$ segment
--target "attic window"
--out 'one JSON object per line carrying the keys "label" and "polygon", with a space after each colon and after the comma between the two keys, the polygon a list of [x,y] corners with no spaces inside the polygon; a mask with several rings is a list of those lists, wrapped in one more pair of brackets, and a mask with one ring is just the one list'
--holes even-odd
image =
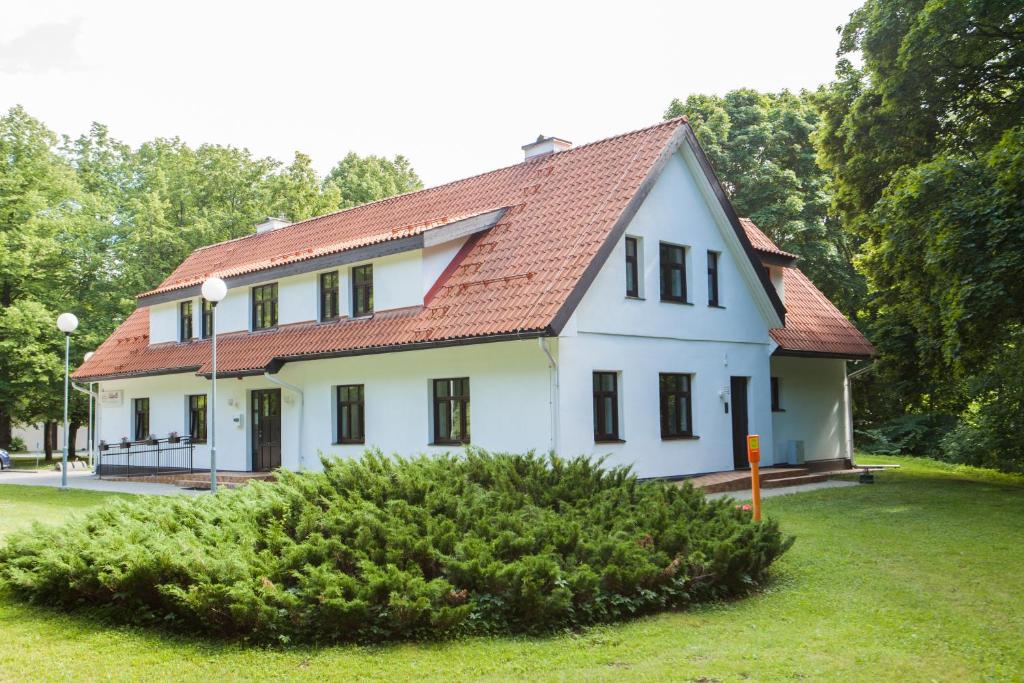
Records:
{"label": "attic window", "polygon": [[373,273],[372,264],[352,268],[352,317],[360,317],[370,315],[373,311]]}

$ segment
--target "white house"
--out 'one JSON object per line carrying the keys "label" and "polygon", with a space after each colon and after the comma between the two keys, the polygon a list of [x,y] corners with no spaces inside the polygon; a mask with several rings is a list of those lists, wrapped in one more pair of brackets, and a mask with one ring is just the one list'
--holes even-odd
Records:
{"label": "white house", "polygon": [[367,446],[405,455],[449,451],[469,443],[496,451],[554,450],[563,455],[607,454],[611,464],[630,463],[641,477],[670,477],[745,467],[744,435],[761,434],[763,463],[812,460],[824,467],[844,463],[852,452],[845,363],[872,355],[872,346],[795,267],[795,257],[780,250],[750,222],[737,217],[684,117],[576,148],[554,137],[525,146],[526,161],[497,171],[289,225],[275,218],[250,236],[198,249],[157,288],[138,296],[138,307],[75,373],[76,380],[100,382],[99,437],[109,443],[177,432],[195,437],[194,467],[209,467],[206,439],[211,384],[211,311],[198,294],[201,283],[214,274],[228,282],[229,294],[218,306],[218,468],[240,471],[320,467],[318,453],[357,457]]}

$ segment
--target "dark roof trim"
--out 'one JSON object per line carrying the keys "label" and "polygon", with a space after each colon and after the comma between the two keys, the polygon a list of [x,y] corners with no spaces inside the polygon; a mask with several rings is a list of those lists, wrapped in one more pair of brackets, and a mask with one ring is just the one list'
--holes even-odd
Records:
{"label": "dark roof trim", "polygon": [[[236,288],[353,263],[424,248],[465,237],[492,228],[506,214],[507,206],[429,229],[420,234],[383,242],[287,264],[253,271],[224,279],[229,289]],[[138,297],[138,306],[143,307],[200,296],[201,283],[190,286]]]}
{"label": "dark roof trim", "polygon": [[794,267],[798,259],[794,257],[784,256],[764,251],[758,250],[754,248],[763,265],[769,265],[783,267]]}
{"label": "dark roof trim", "polygon": [[122,379],[132,379],[144,377],[178,374],[190,372],[197,372],[201,366],[180,366],[182,367],[167,368],[140,372],[118,373],[103,375],[96,375],[76,376],[73,372],[72,377],[75,381],[83,382],[99,382],[112,381]]}
{"label": "dark roof trim", "polygon": [[823,352],[786,349],[780,347],[774,351],[773,356],[798,357],[835,359],[856,360],[867,360],[873,357],[872,355],[834,352]]}

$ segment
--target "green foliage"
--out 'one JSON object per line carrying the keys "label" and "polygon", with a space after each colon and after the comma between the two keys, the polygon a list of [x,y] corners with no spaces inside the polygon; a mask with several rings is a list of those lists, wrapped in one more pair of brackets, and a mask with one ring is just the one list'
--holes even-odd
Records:
{"label": "green foliage", "polygon": [[407,159],[401,155],[397,155],[392,159],[371,155],[363,158],[351,152],[330,171],[324,182],[324,188],[335,188],[340,194],[340,207],[347,208],[399,194],[422,189],[422,182]]}
{"label": "green foliage", "polygon": [[942,453],[941,445],[943,439],[956,424],[956,416],[938,413],[903,415],[876,426],[856,430],[859,437],[858,446],[867,453],[890,455],[898,454],[937,457]]}
{"label": "green foliage", "polygon": [[863,279],[854,272],[852,264],[856,243],[829,214],[828,178],[817,162],[813,137],[820,123],[815,93],[762,93],[748,89],[730,91],[725,96],[691,95],[685,101],[673,100],[665,114],[666,118],[686,115],[739,214],[748,216],[783,248],[802,257],[801,269],[843,310],[855,318],[864,292]]}
{"label": "green foliage", "polygon": [[280,472],[278,481],[197,498],[148,498],[115,504],[58,528],[36,527],[13,535],[0,553],[0,577],[22,598],[67,607],[94,604],[120,619],[267,642],[377,640],[501,632],[540,632],[607,621],[743,594],[763,581],[772,562],[791,545],[772,520],[756,524],[730,500],[709,501],[691,487],[639,481],[625,469],[604,470],[596,461],[527,455],[494,455],[471,449],[466,455],[400,460],[369,451],[361,460],[325,460],[322,474]]}
{"label": "green foliage", "polygon": [[28,449],[24,439],[18,436],[14,436],[10,442],[10,446],[9,451],[12,453],[22,453],[27,452]]}

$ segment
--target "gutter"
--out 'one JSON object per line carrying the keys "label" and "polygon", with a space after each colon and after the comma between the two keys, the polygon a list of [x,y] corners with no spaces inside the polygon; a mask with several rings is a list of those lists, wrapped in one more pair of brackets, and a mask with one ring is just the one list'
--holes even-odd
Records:
{"label": "gutter", "polygon": [[547,345],[546,337],[538,337],[538,345],[547,358],[549,369],[549,400],[551,425],[550,440],[550,450],[553,454],[557,452],[559,438],[559,371],[558,366]]}
{"label": "gutter", "polygon": [[264,372],[263,377],[268,381],[291,391],[297,394],[299,398],[297,447],[298,447],[298,458],[299,472],[304,470],[303,442],[304,412],[304,392],[298,387],[274,376],[268,372]]}
{"label": "gutter", "polygon": [[846,404],[846,420],[847,444],[850,458],[851,468],[857,468],[854,459],[853,412],[852,401],[851,380],[856,378],[864,374],[873,369],[874,364],[872,363],[851,373],[846,374],[844,381],[844,397]]}

